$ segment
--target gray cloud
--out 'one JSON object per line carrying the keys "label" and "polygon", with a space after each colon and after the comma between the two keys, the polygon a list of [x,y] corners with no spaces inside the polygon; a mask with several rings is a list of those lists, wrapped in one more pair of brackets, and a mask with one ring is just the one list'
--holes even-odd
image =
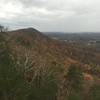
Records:
{"label": "gray cloud", "polygon": [[0,0],[0,23],[10,27],[14,29],[17,28],[21,28],[31,26],[35,27],[41,31],[72,31],[70,32],[79,31],[100,31],[100,27],[99,29],[100,23],[100,5],[100,1],[98,0]]}

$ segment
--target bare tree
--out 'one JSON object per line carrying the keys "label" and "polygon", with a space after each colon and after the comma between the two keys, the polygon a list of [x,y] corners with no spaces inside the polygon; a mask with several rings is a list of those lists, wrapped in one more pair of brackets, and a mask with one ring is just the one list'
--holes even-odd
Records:
{"label": "bare tree", "polygon": [[0,32],[7,32],[8,31],[8,27],[6,27],[0,24]]}

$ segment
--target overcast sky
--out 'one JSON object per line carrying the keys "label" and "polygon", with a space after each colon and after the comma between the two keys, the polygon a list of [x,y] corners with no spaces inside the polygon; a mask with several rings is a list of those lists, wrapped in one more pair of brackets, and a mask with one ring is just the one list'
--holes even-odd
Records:
{"label": "overcast sky", "polygon": [[41,31],[53,31],[72,32],[100,32],[100,0],[0,0],[0,24],[11,27],[9,28],[12,29],[28,27],[33,27]]}

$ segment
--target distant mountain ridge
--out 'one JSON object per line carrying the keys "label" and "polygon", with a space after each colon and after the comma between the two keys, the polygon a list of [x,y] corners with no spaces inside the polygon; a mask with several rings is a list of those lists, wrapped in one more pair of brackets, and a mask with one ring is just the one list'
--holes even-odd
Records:
{"label": "distant mountain ridge", "polygon": [[59,33],[53,32],[45,32],[43,33],[52,38],[57,38],[63,40],[67,39],[76,40],[80,39],[80,38],[84,40],[87,39],[87,40],[92,39],[99,39],[100,41],[100,33],[98,32],[99,33],[95,32],[87,32],[73,33],[75,32],[72,33],[68,32],[70,33],[64,32],[57,32]]}

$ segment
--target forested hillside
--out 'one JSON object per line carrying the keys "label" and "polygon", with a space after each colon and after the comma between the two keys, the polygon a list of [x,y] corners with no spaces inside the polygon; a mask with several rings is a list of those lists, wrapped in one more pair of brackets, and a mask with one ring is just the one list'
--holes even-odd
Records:
{"label": "forested hillside", "polygon": [[35,29],[32,28],[22,29],[14,31],[7,31],[6,27],[1,27],[0,34],[0,100],[100,100],[100,95],[99,97],[100,91],[100,53],[98,52],[94,52],[94,50],[87,48],[82,47],[82,45],[75,44],[75,45],[63,42],[64,41],[55,40],[51,39]]}

